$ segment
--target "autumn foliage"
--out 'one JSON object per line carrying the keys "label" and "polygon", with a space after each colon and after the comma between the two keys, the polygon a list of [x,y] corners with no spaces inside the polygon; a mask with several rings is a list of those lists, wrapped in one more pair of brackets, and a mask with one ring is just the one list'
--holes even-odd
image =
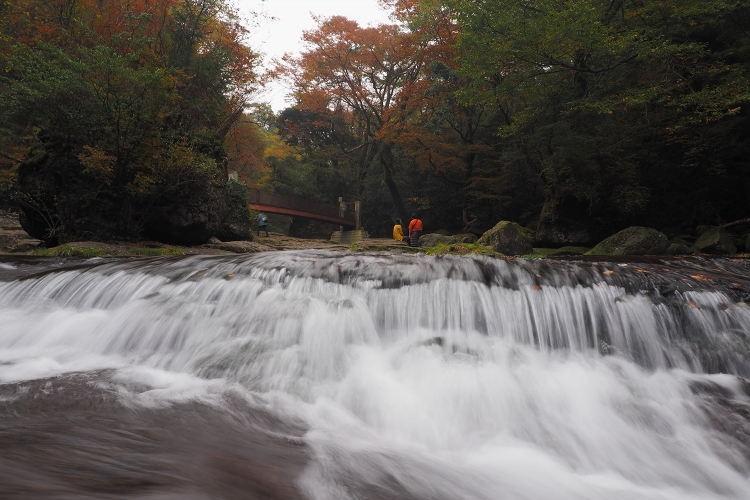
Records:
{"label": "autumn foliage", "polygon": [[369,227],[387,233],[392,219],[419,209],[430,227],[480,232],[501,219],[517,220],[535,231],[540,244],[586,244],[627,225],[646,225],[677,233],[691,232],[697,223],[719,223],[743,218],[750,208],[748,103],[750,99],[750,40],[742,27],[750,22],[750,10],[743,2],[691,0],[670,5],[655,1],[624,2],[597,0],[562,2],[552,0],[479,2],[468,0],[387,0],[380,2],[392,11],[393,24],[364,27],[342,17],[320,18],[318,28],[304,34],[305,49],[299,57],[289,56],[276,69],[295,89],[296,109],[311,116],[330,136],[312,143],[309,128],[282,126],[290,143],[305,142],[308,161],[324,154],[331,157],[338,141],[338,159],[349,164],[351,196],[364,200]]}
{"label": "autumn foliage", "polygon": [[226,153],[222,142],[242,114],[256,85],[256,55],[243,43],[247,32],[233,10],[222,0],[18,0],[2,3],[0,58],[3,71],[0,100],[5,156],[18,161],[19,202],[27,229],[48,241],[77,237],[140,237],[154,211],[200,194],[203,185],[227,183]]}
{"label": "autumn foliage", "polygon": [[363,225],[373,234],[389,235],[392,220],[419,211],[429,230],[480,233],[500,220],[515,220],[535,233],[537,243],[587,245],[628,225],[652,226],[673,234],[691,233],[697,224],[715,224],[745,218],[750,208],[750,124],[748,120],[750,77],[750,9],[745,2],[688,0],[682,2],[589,0],[567,1],[380,0],[391,15],[390,23],[364,26],[343,17],[317,18],[317,27],[303,34],[303,52],[285,56],[265,78],[282,78],[293,91],[294,106],[274,113],[251,100],[258,81],[257,56],[242,43],[247,32],[225,0],[21,0],[0,3],[0,99],[3,182],[18,172],[18,201],[47,226],[49,234],[109,233],[139,235],[155,209],[176,204],[197,186],[223,182],[232,170],[248,185],[336,204],[339,197],[362,202]]}

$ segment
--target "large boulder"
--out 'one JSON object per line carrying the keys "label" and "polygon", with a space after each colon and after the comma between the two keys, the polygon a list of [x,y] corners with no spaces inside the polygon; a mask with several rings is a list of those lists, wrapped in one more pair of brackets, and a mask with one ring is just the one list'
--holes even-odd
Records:
{"label": "large boulder", "polygon": [[609,256],[626,255],[661,255],[665,253],[669,245],[669,241],[666,235],[654,229],[642,227],[634,226],[623,230],[597,244],[588,254],[591,255],[605,255]]}
{"label": "large boulder", "polygon": [[533,249],[532,239],[521,226],[514,222],[506,221],[499,221],[494,227],[483,234],[477,243],[493,248],[496,252],[508,255],[522,255],[532,253]]}
{"label": "large boulder", "polygon": [[546,200],[536,226],[534,242],[537,246],[546,247],[581,246],[590,246],[596,242],[590,217],[587,214],[587,207],[583,205],[570,200],[563,203],[557,203],[553,200]]}
{"label": "large boulder", "polygon": [[719,227],[714,227],[705,231],[700,234],[693,247],[696,251],[701,253],[722,254],[733,254],[737,252],[732,235],[726,229]]}
{"label": "large boulder", "polygon": [[560,221],[553,222],[549,221],[540,221],[537,227],[535,241],[541,245],[554,245],[575,246],[592,244],[592,233],[583,223]]}
{"label": "large boulder", "polygon": [[450,236],[434,233],[429,234],[425,234],[420,236],[419,241],[419,246],[424,247],[433,247],[439,245],[447,245],[454,244],[458,241],[454,236]]}
{"label": "large boulder", "polygon": [[209,184],[191,196],[183,198],[167,205],[156,208],[147,222],[145,230],[148,238],[165,243],[180,245],[196,245],[205,243],[211,236],[215,236],[222,241],[251,240],[249,213],[246,204],[235,199],[227,185]]}

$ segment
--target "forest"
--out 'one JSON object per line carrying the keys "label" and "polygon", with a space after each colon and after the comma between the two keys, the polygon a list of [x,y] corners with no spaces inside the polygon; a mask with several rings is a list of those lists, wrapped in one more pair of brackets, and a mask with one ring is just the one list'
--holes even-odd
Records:
{"label": "forest", "polygon": [[[242,207],[245,186],[336,204],[337,198],[362,201],[362,226],[372,235],[388,236],[395,218],[418,212],[427,229],[480,234],[501,220],[515,221],[532,231],[539,246],[590,245],[623,228],[634,225],[652,227],[671,235],[692,234],[698,225],[724,225],[750,216],[750,3],[746,0],[493,0],[381,0],[393,22],[365,27],[343,17],[320,18],[316,29],[304,33],[302,53],[289,55],[262,75],[259,55],[247,45],[248,25],[226,0],[18,0],[0,3],[0,187],[3,204],[19,206],[29,227],[50,243],[78,238],[152,238],[161,241],[185,240],[184,227],[199,228],[188,238],[193,243],[221,231],[226,239],[247,234],[236,222],[249,217]],[[294,106],[277,112],[255,98],[257,89],[270,79],[283,79],[293,90]],[[239,182],[227,182],[229,172],[238,172]]]}

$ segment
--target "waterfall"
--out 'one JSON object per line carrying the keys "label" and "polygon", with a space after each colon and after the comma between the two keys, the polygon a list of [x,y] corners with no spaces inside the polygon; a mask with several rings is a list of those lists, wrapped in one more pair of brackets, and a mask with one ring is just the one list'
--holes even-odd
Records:
{"label": "waterfall", "polygon": [[[299,428],[309,461],[295,483],[308,498],[653,499],[750,498],[750,350],[749,268],[745,261],[596,261],[502,260],[485,257],[439,257],[299,251],[237,256],[203,256],[112,261],[99,260],[34,269],[6,261],[0,273],[0,387],[27,387],[32,380],[65,380],[73,374],[89,374],[128,408],[166,409],[192,402],[240,415],[234,399]],[[15,395],[6,397],[6,408],[13,409]]]}

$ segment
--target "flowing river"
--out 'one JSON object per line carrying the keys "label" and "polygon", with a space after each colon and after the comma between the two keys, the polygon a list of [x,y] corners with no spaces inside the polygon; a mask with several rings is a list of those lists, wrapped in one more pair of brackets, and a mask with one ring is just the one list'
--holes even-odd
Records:
{"label": "flowing river", "polygon": [[526,260],[298,251],[237,256],[71,261],[56,259],[6,260],[0,264],[0,498],[66,498],[212,499],[216,498],[632,500],[750,499],[750,305],[750,260],[646,259],[639,261]]}

